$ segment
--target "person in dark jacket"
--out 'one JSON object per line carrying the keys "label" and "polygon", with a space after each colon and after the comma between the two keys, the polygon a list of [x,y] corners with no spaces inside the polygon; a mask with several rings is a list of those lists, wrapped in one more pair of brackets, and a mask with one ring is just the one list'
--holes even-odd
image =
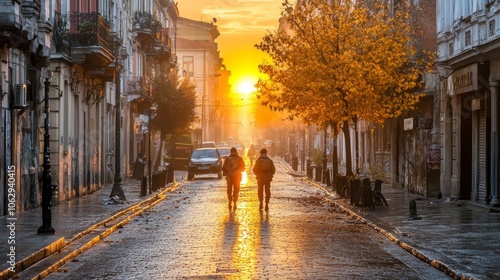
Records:
{"label": "person in dark jacket", "polygon": [[233,209],[236,210],[237,206],[237,202],[239,194],[241,179],[242,181],[242,173],[245,169],[245,164],[242,158],[238,154],[236,148],[232,147],[230,150],[230,154],[224,161],[223,168],[222,166],[223,175],[226,176],[227,184],[228,208],[231,209],[231,204],[233,201]]}
{"label": "person in dark jacket", "polygon": [[260,157],[257,159],[253,168],[253,172],[257,178],[258,191],[259,205],[259,210],[261,211],[263,207],[264,193],[265,189],[265,208],[266,212],[269,208],[268,206],[271,195],[271,190],[270,192],[272,178],[275,173],[275,167],[273,162],[267,155],[267,151],[264,147],[260,152]]}

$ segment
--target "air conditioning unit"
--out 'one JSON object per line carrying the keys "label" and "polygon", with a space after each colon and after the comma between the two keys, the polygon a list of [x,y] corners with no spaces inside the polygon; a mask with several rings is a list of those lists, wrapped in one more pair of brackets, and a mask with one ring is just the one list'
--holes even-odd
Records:
{"label": "air conditioning unit", "polygon": [[25,84],[16,84],[14,87],[14,108],[24,108],[26,107],[27,99],[27,85]]}

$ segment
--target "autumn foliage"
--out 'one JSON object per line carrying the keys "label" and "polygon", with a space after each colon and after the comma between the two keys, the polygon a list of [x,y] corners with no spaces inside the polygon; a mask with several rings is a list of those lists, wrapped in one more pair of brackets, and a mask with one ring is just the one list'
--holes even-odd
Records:
{"label": "autumn foliage", "polygon": [[279,29],[266,35],[256,47],[270,55],[272,61],[261,64],[258,69],[268,77],[259,80],[257,85],[258,95],[263,105],[278,111],[284,110],[310,124],[325,125],[347,124],[353,120],[358,119],[381,123],[390,118],[394,118],[411,109],[418,102],[419,96],[416,90],[422,87],[421,74],[426,71],[429,57],[416,49],[414,41],[418,35],[409,18],[407,1],[399,1],[400,6],[392,10],[381,0],[368,1],[350,0],[300,0],[297,5],[290,4],[288,0],[282,2],[282,16]]}

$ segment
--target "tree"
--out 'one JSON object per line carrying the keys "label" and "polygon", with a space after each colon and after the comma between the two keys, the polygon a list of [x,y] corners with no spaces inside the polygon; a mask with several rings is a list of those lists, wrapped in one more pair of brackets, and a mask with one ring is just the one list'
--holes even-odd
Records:
{"label": "tree", "polygon": [[[170,72],[157,76],[153,83],[153,97],[157,105],[156,116],[151,122],[151,127],[160,130],[161,134],[161,142],[163,143],[167,135],[172,135],[171,140],[175,139],[174,135],[178,135],[190,131],[190,125],[197,119],[195,107],[196,95],[195,86],[187,79],[179,79],[177,71],[170,71]],[[156,166],[160,162],[157,160]]]}
{"label": "tree", "polygon": [[[413,108],[421,95],[414,92],[422,83],[420,77],[427,67],[428,57],[423,53],[417,54],[413,41],[415,34],[409,20],[407,1],[399,1],[401,7],[392,12],[383,0],[372,0],[368,6],[363,1],[349,0],[302,0],[295,6],[284,0],[282,7],[282,18],[280,28],[272,33],[266,34],[256,48],[268,53],[272,60],[259,65],[259,70],[267,75],[267,79],[260,79],[257,84],[258,96],[263,104],[274,110],[286,110],[294,117],[298,117],[307,123],[322,126],[329,123],[333,127],[340,124],[345,136],[346,149],[350,149],[350,140],[349,129],[351,124],[358,119],[382,123],[389,118],[394,118]],[[352,163],[350,150],[346,150],[348,175],[352,175]]]}

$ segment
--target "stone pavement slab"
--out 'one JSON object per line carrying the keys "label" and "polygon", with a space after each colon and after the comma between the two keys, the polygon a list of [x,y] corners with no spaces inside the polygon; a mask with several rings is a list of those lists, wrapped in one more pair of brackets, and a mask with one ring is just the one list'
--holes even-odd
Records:
{"label": "stone pavement slab", "polygon": [[[305,178],[304,181],[315,185],[323,189],[333,198],[334,202],[353,214],[365,219],[380,232],[418,258],[426,262],[456,279],[500,279],[500,216],[500,208],[447,198],[428,198],[415,194],[410,193],[404,188],[383,185],[382,192],[388,202],[389,206],[376,206],[375,210],[350,205],[348,199],[340,198],[332,188],[328,188],[323,184]],[[418,219],[410,219],[410,200],[415,200]],[[294,172],[288,165],[288,170],[296,176],[303,176],[302,172]]]}
{"label": "stone pavement slab", "polygon": [[[42,224],[42,212],[41,208],[16,213],[15,217],[7,216],[0,217],[0,235],[3,239],[0,243],[0,279],[6,279],[6,272],[11,266],[11,259],[17,263],[21,262],[22,268],[42,259],[65,246],[66,242],[90,227],[122,210],[135,204],[151,196],[140,196],[140,181],[133,179],[126,179],[123,183],[123,188],[127,201],[123,203],[115,203],[109,199],[113,184],[109,184],[93,193],[65,202],[52,206],[52,225],[55,229],[55,234],[37,234],[37,230]],[[8,237],[12,235],[16,244],[9,244]],[[15,223],[15,229],[11,230],[7,225]]]}

